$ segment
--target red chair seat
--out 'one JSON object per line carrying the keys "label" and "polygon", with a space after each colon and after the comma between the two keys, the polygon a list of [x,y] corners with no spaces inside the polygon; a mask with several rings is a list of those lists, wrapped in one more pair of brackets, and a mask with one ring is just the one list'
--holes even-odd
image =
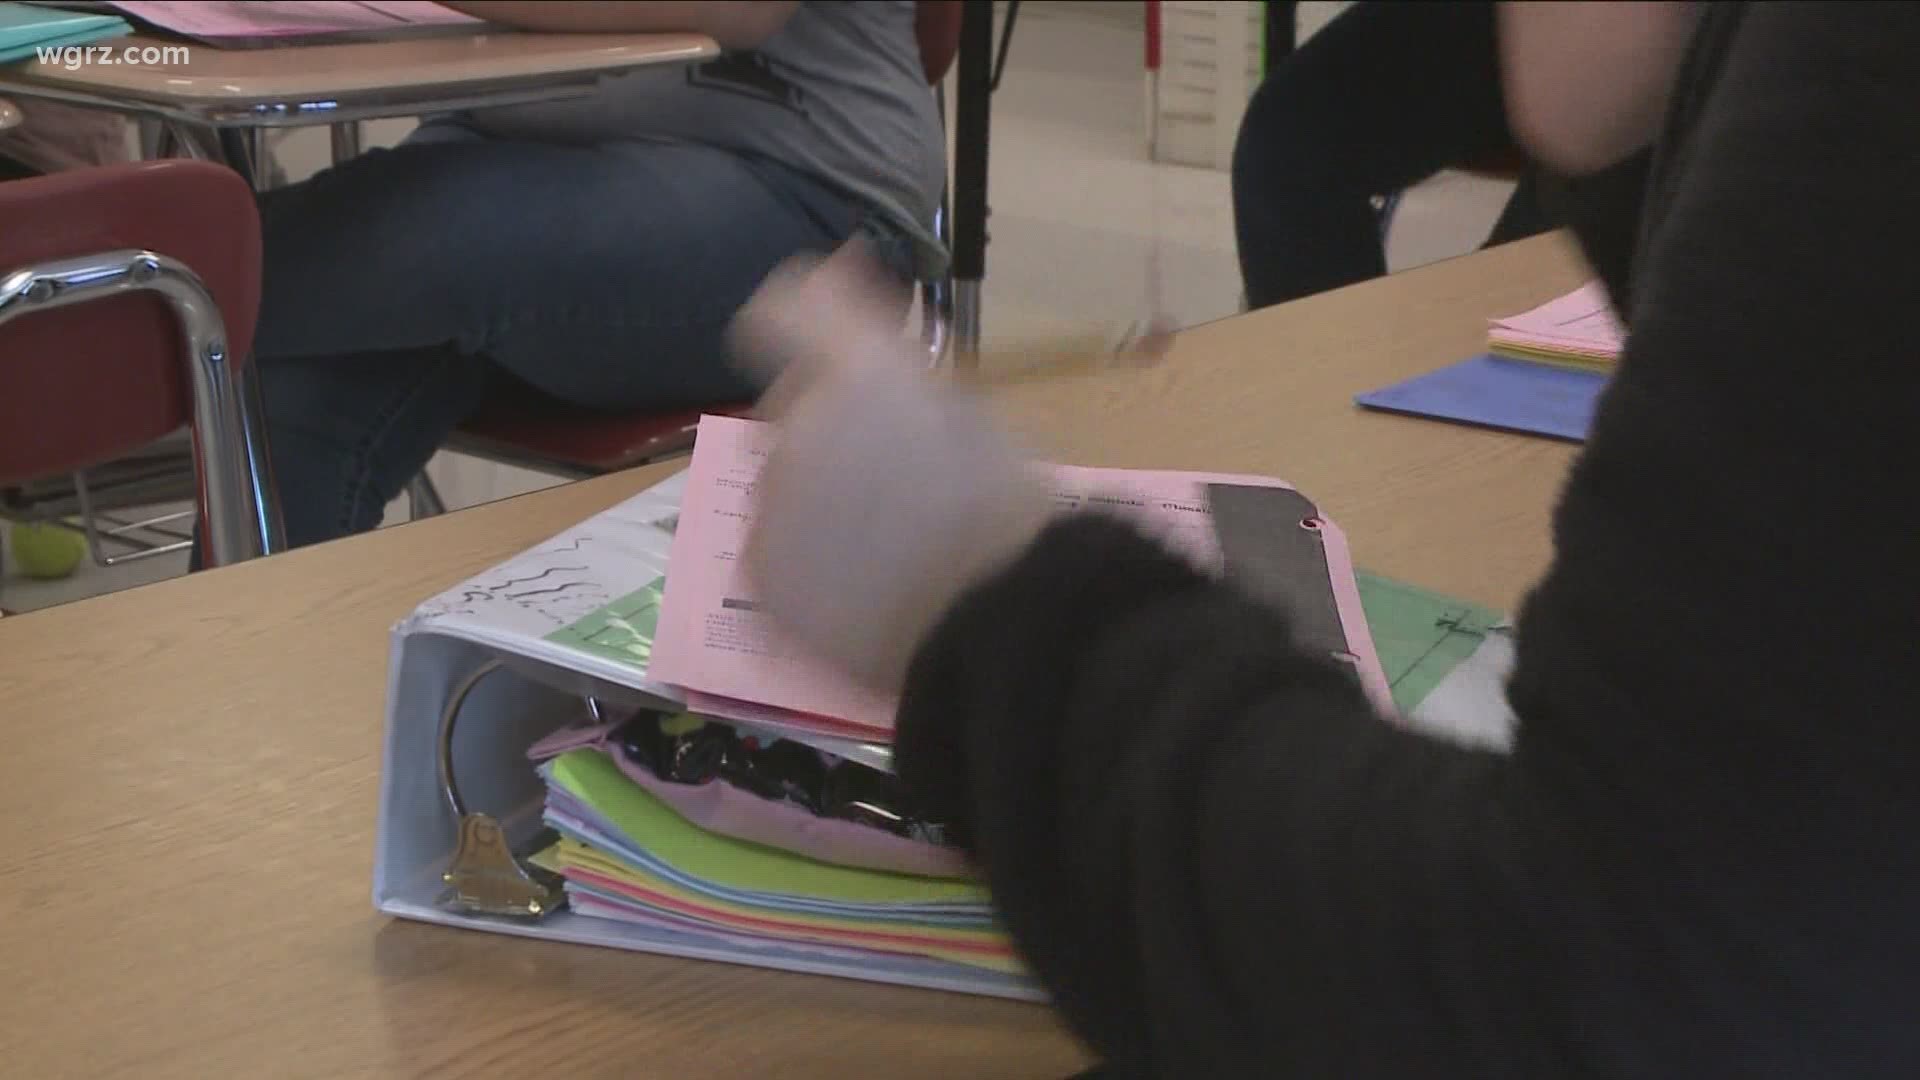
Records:
{"label": "red chair seat", "polygon": [[602,413],[522,395],[492,399],[480,413],[462,425],[448,445],[454,450],[509,463],[561,468],[578,474],[595,475],[627,468],[690,450],[699,418],[703,413],[746,416],[753,405],[744,403],[663,413],[628,415]]}

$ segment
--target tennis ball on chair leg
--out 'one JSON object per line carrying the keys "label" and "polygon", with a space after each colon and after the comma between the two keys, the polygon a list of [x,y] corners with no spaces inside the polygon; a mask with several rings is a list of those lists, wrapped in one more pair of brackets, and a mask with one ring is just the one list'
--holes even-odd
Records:
{"label": "tennis ball on chair leg", "polygon": [[62,526],[36,523],[12,525],[9,540],[15,563],[23,574],[32,578],[47,580],[67,577],[75,571],[85,553],[85,539],[80,533]]}

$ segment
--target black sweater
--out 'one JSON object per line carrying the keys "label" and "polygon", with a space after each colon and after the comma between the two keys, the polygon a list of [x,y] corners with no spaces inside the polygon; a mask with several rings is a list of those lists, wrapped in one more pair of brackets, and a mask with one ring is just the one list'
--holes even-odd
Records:
{"label": "black sweater", "polygon": [[1452,747],[1382,721],[1347,679],[1287,645],[1288,618],[1193,572],[1121,524],[1088,518],[1055,525],[1010,569],[967,595],[919,651],[899,719],[901,765],[909,783],[969,826],[1006,921],[1072,1026],[1117,1072],[1188,1077],[1920,1077],[1920,323],[1912,262],[1920,253],[1920,7],[1772,4],[1710,10],[1683,73],[1638,227],[1616,218],[1610,236],[1637,235],[1630,343],[1557,510],[1555,563],[1523,608],[1510,698],[1522,725],[1510,756]]}

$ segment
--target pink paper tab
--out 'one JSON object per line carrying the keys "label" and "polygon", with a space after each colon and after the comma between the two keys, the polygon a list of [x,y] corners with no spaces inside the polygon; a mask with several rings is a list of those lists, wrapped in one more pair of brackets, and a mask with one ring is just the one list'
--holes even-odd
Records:
{"label": "pink paper tab", "polygon": [[[892,730],[895,700],[867,691],[806,657],[757,607],[738,560],[751,520],[751,494],[767,452],[771,428],[748,419],[703,416],[669,561],[670,571],[649,668],[650,677],[704,697],[768,708],[755,718],[764,723],[777,714],[784,726],[885,739]],[[1208,484],[1291,487],[1271,478],[1177,472],[1136,471],[1054,466],[1055,498],[1062,513],[1097,508],[1123,514],[1207,571],[1218,571],[1222,559],[1208,506]],[[1321,527],[1330,581],[1340,619],[1368,695],[1378,708],[1391,713],[1391,697],[1365,619],[1344,534],[1329,521]]]}

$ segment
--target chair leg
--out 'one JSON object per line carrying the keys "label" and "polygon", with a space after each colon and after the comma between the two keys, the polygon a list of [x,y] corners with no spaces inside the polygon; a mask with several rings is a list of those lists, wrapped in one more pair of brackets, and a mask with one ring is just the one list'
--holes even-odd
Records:
{"label": "chair leg", "polygon": [[990,0],[965,0],[956,65],[953,208],[953,344],[956,366],[969,367],[976,362],[980,338],[980,283],[984,275],[987,214],[988,147],[993,49],[993,5]]}
{"label": "chair leg", "polygon": [[407,493],[411,519],[416,520],[442,515],[446,512],[445,504],[430,476],[423,470],[408,482]]}
{"label": "chair leg", "polygon": [[[937,277],[922,283],[922,316],[923,338],[929,353],[928,367],[934,370],[945,369],[953,359],[951,328],[953,324],[952,274],[950,269]],[[953,247],[951,201],[951,182],[944,184],[934,211],[934,234],[950,253]],[[944,139],[947,130],[947,108],[944,82],[934,84],[932,89]]]}
{"label": "chair leg", "polygon": [[97,566],[108,567],[112,564],[104,549],[98,525],[99,516],[93,507],[91,497],[84,474],[76,471],[72,476],[82,524],[82,530],[90,557]]}
{"label": "chair leg", "polygon": [[977,279],[952,281],[952,319],[950,348],[956,358],[954,366],[969,369],[977,364],[981,338],[981,280]]}
{"label": "chair leg", "polygon": [[263,556],[286,550],[285,528],[267,441],[265,408],[256,370],[250,358],[234,366],[233,384],[247,489],[247,503],[251,517],[250,527],[259,534]]}
{"label": "chair leg", "polygon": [[201,160],[230,164],[222,140],[215,130],[186,124],[170,118],[161,123],[164,136],[159,142],[170,150],[168,156],[178,156]]}
{"label": "chair leg", "polygon": [[947,367],[950,357],[951,338],[948,329],[950,322],[942,313],[943,308],[950,306],[949,298],[950,284],[947,278],[943,277],[923,283],[921,291],[922,321],[922,339],[927,351],[927,365],[930,370],[941,370]]}
{"label": "chair leg", "polygon": [[157,119],[145,118],[137,122],[140,160],[156,160],[172,157],[179,151],[178,144],[169,125]]}
{"label": "chair leg", "polygon": [[332,164],[337,165],[358,156],[362,150],[362,130],[359,122],[337,122],[329,126],[331,158]]}
{"label": "chair leg", "polygon": [[[950,273],[945,273],[921,283],[922,337],[928,351],[928,367],[934,370],[946,368],[952,357],[952,340],[950,330],[953,318],[952,278]],[[947,194],[943,188],[941,200],[935,211],[935,233],[942,243],[950,247],[949,213],[947,207]]]}

